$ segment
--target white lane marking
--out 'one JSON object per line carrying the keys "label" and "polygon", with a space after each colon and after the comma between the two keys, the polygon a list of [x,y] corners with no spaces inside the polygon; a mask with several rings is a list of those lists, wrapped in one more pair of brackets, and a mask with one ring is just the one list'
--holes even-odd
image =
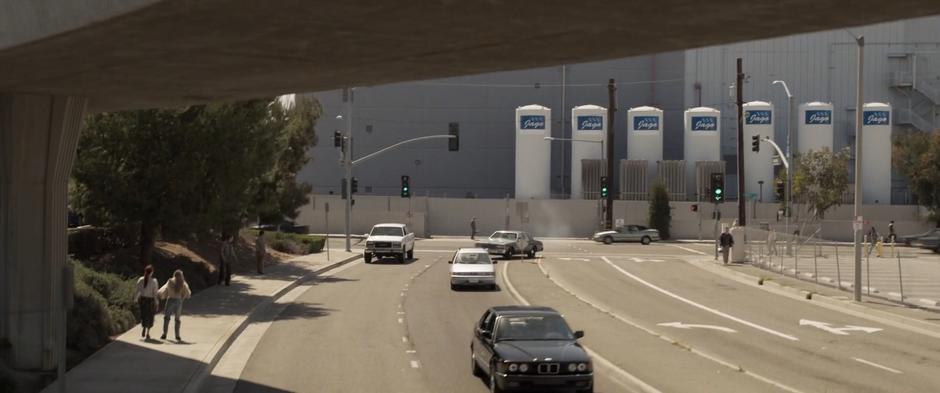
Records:
{"label": "white lane marking", "polygon": [[399,315],[403,315],[406,313],[402,311],[398,311],[397,314]]}
{"label": "white lane marking", "polygon": [[406,350],[405,352],[409,354],[415,354],[416,352],[416,350]]}
{"label": "white lane marking", "polygon": [[664,260],[656,259],[645,259],[636,257],[632,257],[631,260],[634,262],[639,263],[648,262],[652,262],[657,263],[664,262]]}
{"label": "white lane marking", "polygon": [[404,336],[402,338],[402,342],[405,343],[409,342],[408,341],[408,338]]}
{"label": "white lane marking", "polygon": [[603,260],[616,270],[642,284],[663,294],[700,309],[753,328],[792,341],[800,341],[797,337],[791,336],[763,326],[742,319],[685,298],[653,284],[621,268],[612,262],[607,257],[602,257]]}
{"label": "white lane marking", "polygon": [[398,318],[398,323],[401,324],[403,323],[403,318]]}
{"label": "white lane marking", "polygon": [[686,324],[682,322],[678,322],[659,323],[658,326],[672,327],[682,329],[691,329],[696,328],[703,329],[716,330],[725,332],[730,333],[737,333],[737,331],[733,329],[721,326],[698,324]]}
{"label": "white lane marking", "polygon": [[559,258],[560,260],[569,261],[577,260],[578,261],[584,261],[586,262],[591,260],[587,258],[571,258],[565,257],[563,258]]}
{"label": "white lane marking", "polygon": [[708,353],[686,344],[683,344],[665,334],[657,332],[612,311],[603,307],[599,306],[600,302],[590,298],[584,297],[574,293],[572,290],[564,286],[554,278],[552,278],[540,263],[539,267],[543,274],[557,286],[579,301],[603,313],[611,316],[617,320],[627,325],[645,332],[666,342],[672,345],[680,344],[684,348],[696,355],[721,365],[737,372],[742,372],[751,377],[768,384],[792,393],[804,393],[801,391],[759,374],[753,372],[739,365],[724,360],[714,355]]}
{"label": "white lane marking", "polygon": [[[614,380],[629,390],[636,388],[645,393],[662,393],[662,392],[643,381],[616,365],[599,354],[582,345],[582,346],[596,363],[612,371],[628,382],[626,384],[620,381]],[[524,305],[531,305],[515,288],[510,281],[508,273],[508,264],[503,264],[503,271],[501,276],[507,288],[512,296],[520,303]]]}
{"label": "white lane marking", "polygon": [[416,360],[411,360],[410,363],[412,368],[420,368],[420,363]]}
{"label": "white lane marking", "polygon": [[883,330],[882,328],[867,327],[852,325],[848,325],[840,328],[834,327],[829,323],[818,321],[803,319],[799,320],[799,326],[812,326],[836,335],[849,335],[849,331],[861,331],[869,334]]}
{"label": "white lane marking", "polygon": [[904,374],[901,371],[885,366],[869,361],[859,358],[853,357],[852,359],[861,363],[874,367],[887,371],[897,374]]}
{"label": "white lane marking", "polygon": [[669,246],[684,250],[685,251],[691,252],[700,255],[707,255],[709,254],[700,251],[685,247],[677,245],[672,244],[668,244]]}

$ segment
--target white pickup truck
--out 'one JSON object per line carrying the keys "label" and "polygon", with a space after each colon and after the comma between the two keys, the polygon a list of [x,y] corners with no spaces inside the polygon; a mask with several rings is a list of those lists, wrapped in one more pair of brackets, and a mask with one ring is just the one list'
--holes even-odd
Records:
{"label": "white pickup truck", "polygon": [[367,264],[372,262],[373,257],[381,258],[384,257],[395,257],[399,263],[404,263],[406,258],[413,259],[415,236],[406,225],[394,223],[375,224],[366,240],[366,246],[363,255],[364,260]]}

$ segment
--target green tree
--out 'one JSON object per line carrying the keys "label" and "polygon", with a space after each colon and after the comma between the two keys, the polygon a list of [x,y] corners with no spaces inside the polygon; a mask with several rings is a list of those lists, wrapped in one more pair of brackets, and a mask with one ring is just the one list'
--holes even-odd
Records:
{"label": "green tree", "polygon": [[918,204],[927,208],[930,213],[930,218],[940,228],[940,132],[926,133],[916,131],[898,135],[893,142],[893,152],[892,156],[893,164],[908,181],[910,191]]}
{"label": "green tree", "polygon": [[[294,181],[309,148],[315,142],[313,126],[319,114],[319,106],[307,100],[308,108],[283,109],[269,98],[232,103],[220,103],[173,109],[161,109],[97,114],[87,118],[79,147],[73,175],[75,183],[72,205],[84,214],[89,222],[102,225],[140,224],[140,257],[142,262],[148,263],[157,236],[162,233],[178,236],[216,231],[232,233],[246,221],[276,211],[291,213],[306,201],[295,196],[296,189],[305,190],[304,185],[264,187],[279,175],[282,183]],[[290,198],[284,198],[282,193],[292,193]],[[295,158],[299,150],[303,158]]]}
{"label": "green tree", "polygon": [[848,186],[848,168],[849,154],[847,148],[834,153],[826,147],[819,151],[810,151],[797,157],[794,161],[796,166],[792,184],[793,200],[804,205],[814,221],[823,218],[826,211],[835,206],[841,205],[844,194]]}
{"label": "green tree", "polygon": [[649,214],[648,223],[649,227],[659,230],[661,239],[670,239],[671,209],[669,203],[669,198],[667,190],[665,186],[662,182],[656,182],[653,187],[649,209]]}

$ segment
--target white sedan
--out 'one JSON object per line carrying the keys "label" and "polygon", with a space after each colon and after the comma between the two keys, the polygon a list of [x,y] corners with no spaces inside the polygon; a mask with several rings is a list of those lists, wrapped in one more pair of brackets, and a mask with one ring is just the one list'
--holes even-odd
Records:
{"label": "white sedan", "polygon": [[496,289],[496,283],[495,262],[491,259],[487,250],[480,248],[463,248],[458,250],[449,262],[451,264],[450,273],[450,279],[451,289],[455,291],[458,287],[465,286],[484,286],[494,290]]}

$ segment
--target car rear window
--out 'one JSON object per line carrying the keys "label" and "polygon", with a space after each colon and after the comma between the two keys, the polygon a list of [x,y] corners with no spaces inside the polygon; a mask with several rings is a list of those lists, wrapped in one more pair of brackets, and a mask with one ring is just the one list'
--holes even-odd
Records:
{"label": "car rear window", "polygon": [[455,263],[462,264],[492,264],[491,260],[488,253],[472,252],[458,254]]}

